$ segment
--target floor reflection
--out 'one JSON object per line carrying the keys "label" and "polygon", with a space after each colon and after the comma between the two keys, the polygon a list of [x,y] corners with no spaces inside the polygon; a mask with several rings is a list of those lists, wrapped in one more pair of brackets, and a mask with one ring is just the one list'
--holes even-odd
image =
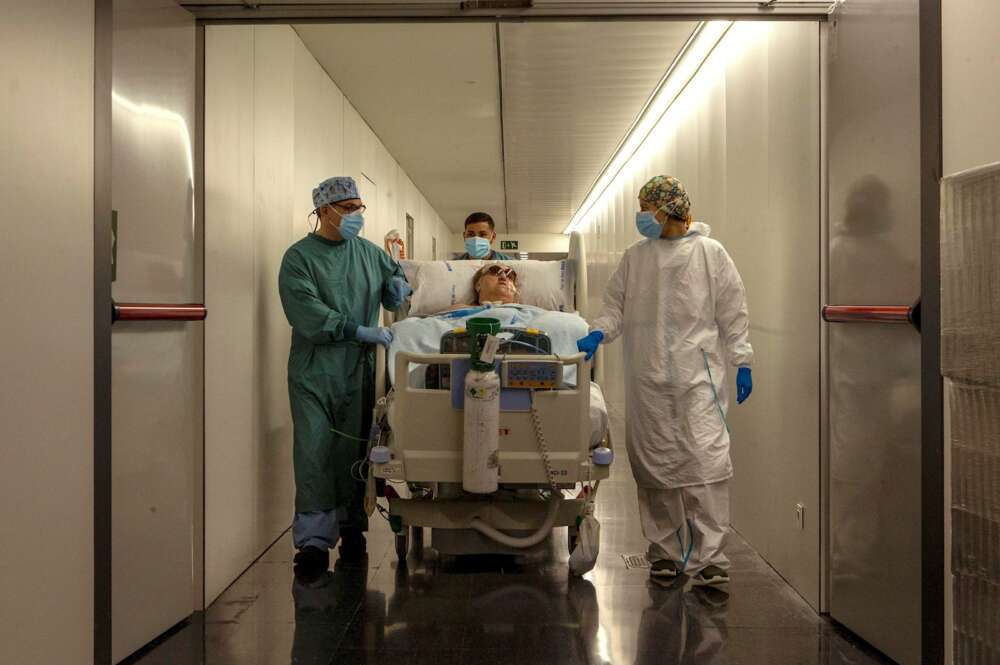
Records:
{"label": "floor reflection", "polygon": [[600,490],[596,514],[601,521],[601,551],[596,568],[583,579],[568,576],[565,530],[557,530],[544,552],[531,558],[437,556],[429,530],[426,544],[415,548],[405,564],[397,561],[392,534],[384,520],[373,521],[367,561],[353,564],[334,558],[332,569],[312,580],[293,578],[291,538],[284,536],[204,613],[130,661],[144,665],[346,665],[358,663],[499,665],[503,664],[666,665],[681,664],[864,665],[888,662],[847,632],[817,614],[734,532],[727,550],[733,563],[732,581],[725,590],[692,588],[686,577],[668,585],[650,581],[646,568],[627,568],[622,556],[644,552],[645,547],[636,516],[635,487],[626,464],[619,464]]}
{"label": "floor reflection", "polygon": [[292,595],[295,611],[294,635],[290,662],[303,665],[329,665],[331,654],[336,652],[345,633],[357,614],[359,607],[378,607],[384,604],[384,595],[367,591],[368,571],[367,561],[362,565],[351,565],[338,560],[332,569],[314,580],[295,577],[292,586]]}
{"label": "floor reflection", "polygon": [[729,596],[728,591],[711,588],[689,589],[689,579],[682,578],[669,583],[651,582],[647,588],[650,604],[642,613],[637,640],[637,665],[650,665],[662,662],[712,664],[725,662],[725,646],[727,638],[726,612]]}

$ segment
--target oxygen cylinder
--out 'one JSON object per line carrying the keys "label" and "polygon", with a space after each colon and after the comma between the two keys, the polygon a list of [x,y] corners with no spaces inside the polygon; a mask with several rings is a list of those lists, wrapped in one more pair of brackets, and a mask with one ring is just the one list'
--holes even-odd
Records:
{"label": "oxygen cylinder", "polygon": [[[484,317],[477,317],[469,320],[467,326],[470,336],[469,348],[471,368],[466,376],[464,386],[463,490],[471,493],[486,494],[493,493],[498,489],[499,469],[499,441],[500,379],[495,369],[493,357],[496,340],[495,336],[500,330],[500,320]],[[494,346],[493,350],[485,349],[491,339]]]}
{"label": "oxygen cylinder", "polygon": [[467,374],[465,382],[463,472],[463,489],[468,492],[480,494],[488,494],[497,491],[499,474],[499,436],[500,378],[494,370],[482,371],[473,369]]}

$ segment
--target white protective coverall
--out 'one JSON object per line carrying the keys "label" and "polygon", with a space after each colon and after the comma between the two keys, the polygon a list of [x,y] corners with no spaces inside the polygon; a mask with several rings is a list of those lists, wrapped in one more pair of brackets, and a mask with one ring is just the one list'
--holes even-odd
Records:
{"label": "white protective coverall", "polygon": [[[603,310],[590,328],[604,332],[606,344],[623,335],[626,390],[626,444],[633,473],[639,487],[640,512],[645,536],[651,541],[650,560],[669,559],[681,563],[689,545],[685,518],[691,518],[694,541],[686,571],[693,574],[708,565],[729,566],[721,550],[729,522],[728,481],[733,473],[729,452],[730,439],[722,414],[728,410],[729,393],[727,367],[751,367],[754,352],[749,341],[749,317],[744,287],[734,262],[720,243],[710,238],[710,227],[694,222],[686,236],[676,239],[645,239],[628,248],[606,289]],[[683,549],[675,536],[680,526],[684,542]]]}

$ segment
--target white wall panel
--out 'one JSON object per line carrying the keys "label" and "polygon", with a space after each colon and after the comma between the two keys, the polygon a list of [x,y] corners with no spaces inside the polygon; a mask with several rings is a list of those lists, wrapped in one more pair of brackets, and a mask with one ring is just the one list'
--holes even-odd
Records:
{"label": "white wall panel", "polygon": [[[754,345],[758,350],[759,388],[746,408],[735,408],[732,426],[746,432],[733,452],[737,471],[733,508],[734,524],[815,608],[820,603],[820,540],[819,397],[820,328],[817,313],[821,297],[819,275],[819,61],[817,24],[773,24],[763,59],[750,55],[763,71],[767,114],[749,121],[731,112],[732,132],[757,127],[767,138],[758,159],[767,159],[763,169],[758,163],[764,208],[740,207],[743,196],[727,197],[733,213],[727,218],[740,223],[727,241],[748,285]],[[795,527],[796,504],[805,506],[805,528]],[[731,173],[737,180],[746,173]]]}
{"label": "white wall panel", "polygon": [[311,193],[313,188],[324,179],[344,171],[344,105],[343,96],[302,43],[295,39],[294,170],[294,209],[293,228],[295,237],[303,235],[313,227],[307,219],[313,208]]}
{"label": "white wall panel", "polygon": [[377,138],[356,109],[345,96],[344,107],[344,166],[346,174],[357,178],[364,174],[374,181],[376,174],[376,144]]}
{"label": "white wall panel", "polygon": [[[0,184],[0,222],[5,234],[0,250],[0,299],[9,313],[0,329],[3,357],[0,384],[0,589],[0,662],[33,665],[79,662],[93,653],[93,536],[94,376],[93,303],[94,118],[94,2],[22,2],[0,20]],[[43,536],[55,536],[49,545]]]}
{"label": "white wall panel", "polygon": [[206,180],[205,213],[205,302],[210,315],[205,324],[205,551],[206,603],[212,602],[254,559],[256,484],[255,447],[257,443],[254,406],[256,377],[253,332],[255,323],[254,280],[254,117],[254,36],[252,27],[213,27],[206,28],[205,53],[205,160]]}
{"label": "white wall panel", "polygon": [[363,128],[364,123],[360,115],[347,98],[344,96],[343,105],[343,174],[356,178],[360,178],[362,171],[362,158],[364,134]]}
{"label": "white wall panel", "polygon": [[1000,87],[997,83],[997,73],[1000,69],[1000,4],[994,0],[942,0],[943,159],[945,175],[1000,161],[1000,134],[997,130],[996,117],[1000,111]]}
{"label": "white wall panel", "polygon": [[[652,175],[669,174],[679,177],[692,197],[694,219],[711,224],[714,236],[726,246],[741,271],[748,290],[758,386],[749,404],[731,409],[735,477],[733,503],[734,524],[814,606],[819,602],[819,532],[818,528],[819,448],[819,329],[817,319],[819,295],[819,33],[817,24],[779,23],[737,23],[599,201],[585,230],[591,265],[591,292],[596,300],[626,247],[639,239],[634,223],[639,188]],[[625,381],[620,343],[606,347],[608,400],[621,403]],[[805,531],[796,530],[793,509],[799,501],[811,508]]]}
{"label": "white wall panel", "polygon": [[298,40],[293,31],[284,26],[255,26],[254,31],[254,166],[253,199],[254,273],[252,285],[254,294],[255,426],[255,487],[256,509],[253,557],[265,550],[288,526],[291,506],[294,499],[291,466],[292,427],[286,387],[287,361],[291,336],[277,292],[277,277],[284,252],[293,241],[295,200],[303,195],[295,191],[294,161],[296,104],[295,91],[296,45]]}
{"label": "white wall panel", "polygon": [[376,153],[375,158],[376,181],[379,185],[378,195],[379,221],[380,232],[375,241],[379,246],[383,245],[385,234],[392,229],[397,229],[405,239],[405,218],[399,214],[397,202],[397,164],[383,144],[376,137],[375,142]]}

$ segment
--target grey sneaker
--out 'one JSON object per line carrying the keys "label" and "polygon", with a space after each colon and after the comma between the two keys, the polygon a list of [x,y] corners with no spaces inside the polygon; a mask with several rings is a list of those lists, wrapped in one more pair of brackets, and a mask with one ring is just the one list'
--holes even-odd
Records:
{"label": "grey sneaker", "polygon": [[676,563],[670,560],[658,560],[651,562],[650,570],[650,576],[658,578],[675,578],[680,574],[680,570]]}
{"label": "grey sneaker", "polygon": [[728,583],[730,579],[728,572],[717,566],[710,565],[698,573],[693,579],[693,586],[714,586]]}

